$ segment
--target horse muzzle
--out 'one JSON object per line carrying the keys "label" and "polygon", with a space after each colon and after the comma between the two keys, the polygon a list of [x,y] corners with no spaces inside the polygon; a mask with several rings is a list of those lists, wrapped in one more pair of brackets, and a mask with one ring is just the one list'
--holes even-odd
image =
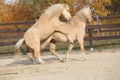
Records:
{"label": "horse muzzle", "polygon": [[91,23],[93,20],[93,18],[88,19],[89,22]]}

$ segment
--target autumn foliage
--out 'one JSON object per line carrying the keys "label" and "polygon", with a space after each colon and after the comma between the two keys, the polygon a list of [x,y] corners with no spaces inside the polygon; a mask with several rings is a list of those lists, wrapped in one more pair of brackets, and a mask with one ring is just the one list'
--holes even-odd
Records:
{"label": "autumn foliage", "polygon": [[97,15],[101,16],[114,15],[112,14],[117,15],[119,15],[120,13],[119,4],[120,6],[120,0],[15,0],[15,2],[9,3],[10,4],[6,3],[5,4],[5,0],[0,0],[0,23],[7,22],[24,21],[29,21],[37,19],[43,11],[45,9],[52,4],[57,3],[67,3],[69,5],[71,14],[74,15],[74,13],[78,11],[80,9],[86,5],[88,5],[95,9],[94,10],[93,16]]}

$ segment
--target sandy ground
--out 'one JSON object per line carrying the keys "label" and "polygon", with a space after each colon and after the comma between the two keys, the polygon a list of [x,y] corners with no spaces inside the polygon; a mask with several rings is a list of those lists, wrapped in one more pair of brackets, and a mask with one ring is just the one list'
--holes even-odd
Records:
{"label": "sandy ground", "polygon": [[[120,49],[105,49],[107,50],[102,50],[86,51],[88,59],[89,60],[85,60],[87,61],[82,60],[81,55],[79,52],[80,51],[72,51],[71,55],[70,56],[70,60],[67,62],[60,62],[55,56],[51,55],[42,55],[42,57],[46,62],[46,64],[42,65],[38,64],[34,65],[28,60],[27,56],[22,57],[20,61],[16,62],[14,62],[14,60],[13,56],[7,57],[0,57],[0,80],[120,80]],[[64,57],[64,55],[62,53],[60,56]]]}

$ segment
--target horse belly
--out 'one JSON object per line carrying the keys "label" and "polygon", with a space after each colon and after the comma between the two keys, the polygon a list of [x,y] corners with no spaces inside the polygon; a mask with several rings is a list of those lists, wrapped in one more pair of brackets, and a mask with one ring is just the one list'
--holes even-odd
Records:
{"label": "horse belly", "polygon": [[67,42],[68,41],[67,37],[63,34],[59,33],[54,33],[53,35],[53,39],[57,42]]}

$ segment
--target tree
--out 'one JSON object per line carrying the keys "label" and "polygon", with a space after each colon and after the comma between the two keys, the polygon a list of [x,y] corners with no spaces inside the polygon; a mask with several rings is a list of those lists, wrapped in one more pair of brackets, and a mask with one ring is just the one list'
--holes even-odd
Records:
{"label": "tree", "polygon": [[4,22],[5,20],[5,16],[7,16],[6,11],[7,13],[7,8],[4,2],[4,0],[0,0],[0,22]]}
{"label": "tree", "polygon": [[109,6],[109,10],[111,10],[111,15],[120,15],[120,0],[111,0],[111,6]]}
{"label": "tree", "polygon": [[95,10],[94,15],[105,16],[109,15],[110,13],[110,11],[105,7],[111,5],[111,0],[93,0],[93,3],[92,1],[91,6],[95,8]]}
{"label": "tree", "polygon": [[[10,7],[10,11],[12,14],[14,19],[12,20],[15,21],[23,21],[30,20],[31,17],[29,17],[30,13],[29,9],[30,7],[29,6],[25,6],[23,7],[17,4],[12,4],[14,5],[9,5]],[[14,17],[14,15],[15,15],[15,16]]]}
{"label": "tree", "polygon": [[[113,12],[117,11],[116,12],[115,14],[119,14],[120,9],[119,8],[119,0],[14,0],[17,1],[12,4],[6,4],[5,5],[4,0],[0,0],[0,22],[4,22],[19,21],[31,20],[35,20],[35,19],[40,17],[41,13],[48,7],[52,4],[57,3],[67,3],[69,5],[70,9],[70,13],[73,15],[80,9],[84,7],[85,5],[89,5],[93,7],[95,10],[94,14],[92,15],[106,16],[110,14],[111,10],[111,9],[115,9],[111,11]],[[111,5],[112,2],[112,7],[108,7]]]}
{"label": "tree", "polygon": [[23,8],[28,8],[28,10],[29,8],[28,13],[30,13],[29,17],[31,18],[29,19],[35,19],[40,17],[40,15],[47,6],[48,8],[48,5],[47,0],[17,0],[17,4]]}
{"label": "tree", "polygon": [[14,16],[11,10],[12,5],[8,4],[5,3],[5,0],[1,0],[0,3],[0,22],[9,22],[13,21],[14,17]]}

